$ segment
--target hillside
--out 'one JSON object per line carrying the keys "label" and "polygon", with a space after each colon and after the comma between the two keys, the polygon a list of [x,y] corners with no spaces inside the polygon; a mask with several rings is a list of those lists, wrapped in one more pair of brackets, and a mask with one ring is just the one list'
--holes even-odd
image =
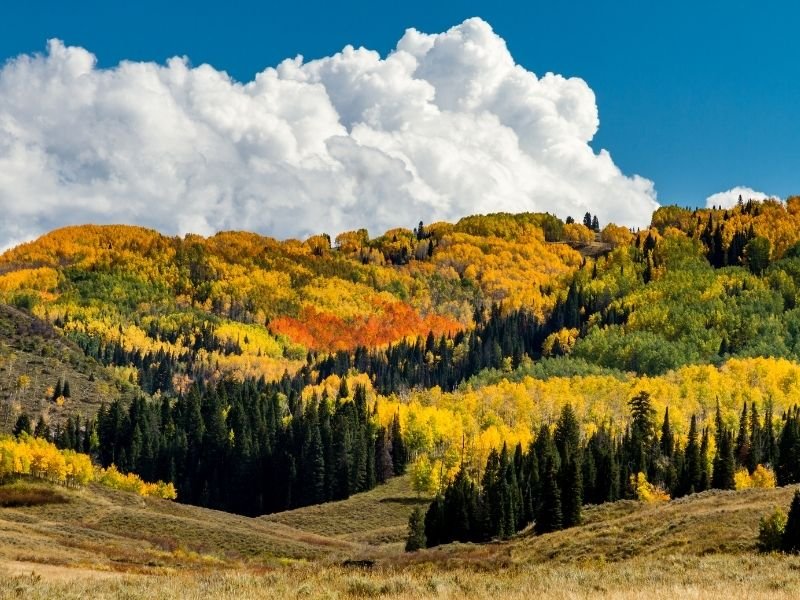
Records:
{"label": "hillside", "polygon": [[157,573],[174,568],[198,569],[210,566],[229,567],[248,561],[267,566],[280,559],[302,559],[336,554],[345,556],[357,548],[354,544],[317,535],[281,524],[251,519],[231,514],[148,498],[95,485],[84,489],[52,488],[49,484],[29,482],[0,487],[0,505],[13,504],[14,496],[33,497],[34,506],[0,507],[0,562],[18,562],[92,569],[103,571]]}
{"label": "hillside", "polygon": [[[182,598],[203,594],[214,598],[287,598],[335,593],[344,598],[530,597],[534,592],[556,598],[617,597],[790,598],[800,583],[800,558],[757,555],[752,551],[759,517],[777,505],[787,505],[793,490],[789,488],[735,492],[709,492],[661,505],[646,505],[625,501],[585,509],[585,524],[569,530],[541,536],[524,533],[509,541],[485,545],[458,544],[406,555],[394,545],[373,548],[342,539],[346,537],[372,537],[376,520],[352,518],[356,515],[379,515],[389,526],[399,521],[401,515],[389,516],[383,502],[401,492],[403,488],[385,486],[325,511],[305,509],[265,519],[249,519],[93,487],[83,491],[55,489],[68,503],[18,508],[0,508],[0,596],[50,597],[111,596]],[[368,569],[340,566],[343,558],[378,558],[377,566]],[[282,558],[305,558],[312,562],[287,562]],[[322,537],[314,531],[326,531],[337,537]],[[52,490],[42,483],[34,487]]]}
{"label": "hillside", "polygon": [[[0,304],[0,414],[0,432],[10,432],[17,414],[24,412],[30,415],[43,415],[47,421],[58,423],[70,416],[93,417],[101,403],[133,396],[137,388],[129,382],[120,380],[94,360],[83,353],[79,347],[67,340],[47,322],[11,306]],[[69,382],[70,396],[57,402],[53,392],[60,382]]]}

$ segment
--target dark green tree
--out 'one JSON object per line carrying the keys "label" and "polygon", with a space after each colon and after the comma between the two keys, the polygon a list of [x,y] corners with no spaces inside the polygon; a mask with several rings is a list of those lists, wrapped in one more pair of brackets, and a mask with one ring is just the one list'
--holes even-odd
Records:
{"label": "dark green tree", "polygon": [[786,525],[782,538],[782,551],[795,554],[800,553],[800,490],[795,490],[788,515]]}
{"label": "dark green tree", "polygon": [[425,534],[425,516],[420,507],[415,507],[411,513],[408,526],[408,536],[406,541],[405,550],[411,552],[425,548],[427,544]]}
{"label": "dark green tree", "polygon": [[549,460],[545,468],[545,475],[542,484],[542,494],[541,505],[536,517],[535,530],[541,534],[558,530],[562,528],[562,516],[560,492],[555,469],[552,460]]}
{"label": "dark green tree", "polygon": [[27,413],[22,412],[17,419],[15,425],[13,429],[13,435],[18,436],[24,433],[31,435],[32,433],[32,424],[30,419]]}

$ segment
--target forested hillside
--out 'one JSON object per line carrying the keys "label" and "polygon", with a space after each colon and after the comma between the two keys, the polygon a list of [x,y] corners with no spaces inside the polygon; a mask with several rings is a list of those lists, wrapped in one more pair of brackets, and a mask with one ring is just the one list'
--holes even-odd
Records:
{"label": "forested hillside", "polygon": [[[349,497],[408,471],[417,490],[435,495],[453,489],[483,511],[501,502],[514,510],[466,539],[482,539],[507,534],[540,517],[549,478],[562,503],[600,502],[651,493],[678,495],[712,487],[733,487],[737,468],[752,478],[759,468],[782,483],[798,480],[800,455],[790,449],[798,429],[795,407],[800,401],[800,200],[745,202],[726,210],[658,209],[648,230],[633,231],[583,215],[582,224],[544,214],[497,214],[390,231],[372,239],[365,230],[281,242],[249,233],[227,232],[211,237],[167,237],[142,228],[86,226],[58,230],[0,256],[1,300],[87,360],[81,394],[102,378],[109,390],[91,412],[74,400],[76,375],[51,377],[53,389],[31,391],[18,378],[39,372],[29,360],[27,374],[3,370],[7,425],[52,439],[62,447],[88,451],[101,464],[174,483],[181,501],[248,514],[259,514]],[[17,364],[25,349],[4,334],[4,364]],[[597,489],[601,462],[614,471],[612,489]],[[684,473],[691,444],[702,477]],[[730,477],[713,473],[726,456]],[[569,444],[557,437],[568,419]],[[646,408],[631,411],[636,397]]]}

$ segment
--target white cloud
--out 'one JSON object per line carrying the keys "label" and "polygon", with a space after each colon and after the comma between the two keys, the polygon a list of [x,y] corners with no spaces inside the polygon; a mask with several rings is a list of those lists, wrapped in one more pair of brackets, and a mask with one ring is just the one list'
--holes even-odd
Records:
{"label": "white cloud", "polygon": [[736,186],[726,191],[720,192],[711,195],[706,198],[706,207],[710,208],[714,207],[729,208],[735,205],[740,197],[746,202],[748,199],[759,200],[775,197],[745,186]]}
{"label": "white cloud", "polygon": [[90,222],[142,224],[169,233],[246,229],[283,237],[367,227],[374,235],[392,227],[496,211],[547,211],[579,217],[588,209],[602,220],[631,225],[646,224],[656,204],[652,181],[623,175],[605,150],[595,153],[588,144],[600,125],[594,93],[583,80],[549,73],[540,78],[515,63],[504,42],[482,19],[473,19],[435,36],[409,29],[388,56],[349,46],[334,56],[308,62],[299,57],[259,73],[251,82],[241,84],[207,64],[192,69],[187,59],[173,58],[165,64],[123,62],[112,69],[99,69],[90,51],[51,40],[44,55],[20,55],[0,70],[0,248],[66,224]]}

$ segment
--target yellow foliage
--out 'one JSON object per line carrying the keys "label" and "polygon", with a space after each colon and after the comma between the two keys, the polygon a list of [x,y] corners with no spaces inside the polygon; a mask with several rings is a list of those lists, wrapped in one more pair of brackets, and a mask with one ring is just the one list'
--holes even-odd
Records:
{"label": "yellow foliage", "polygon": [[637,500],[647,503],[660,503],[669,501],[670,497],[668,493],[659,487],[648,482],[644,473],[640,472],[635,475],[631,475],[631,485],[634,487]]}
{"label": "yellow foliage", "polygon": [[562,329],[548,336],[543,343],[542,350],[544,356],[566,355],[571,352],[578,338],[579,332],[577,328],[562,328]]}
{"label": "yellow foliage", "polygon": [[564,225],[563,232],[564,241],[575,243],[588,243],[594,241],[595,237],[595,233],[590,229],[584,225],[579,223],[569,223]]}
{"label": "yellow foliage", "polygon": [[776,476],[772,470],[759,464],[751,475],[744,467],[737,470],[734,476],[735,486],[737,490],[753,488],[772,488],[776,487]]}
{"label": "yellow foliage", "polygon": [[122,475],[113,465],[108,469],[94,468],[88,455],[69,450],[59,450],[55,445],[44,439],[23,434],[18,438],[0,437],[0,478],[18,475],[26,475],[60,484],[83,486],[95,481],[110,487],[132,491],[144,496],[152,496],[174,500],[177,496],[174,486],[170,483],[159,482],[147,483],[135,474]]}
{"label": "yellow foliage", "polygon": [[616,246],[627,246],[633,241],[634,236],[628,228],[609,223],[601,232],[601,240],[606,243]]}
{"label": "yellow foliage", "polygon": [[98,468],[96,474],[96,478],[98,482],[110,488],[133,492],[145,497],[149,496],[175,500],[177,497],[177,493],[172,483],[166,483],[162,482],[150,483],[145,482],[137,475],[132,473],[124,474],[120,473],[113,464],[106,469]]}

